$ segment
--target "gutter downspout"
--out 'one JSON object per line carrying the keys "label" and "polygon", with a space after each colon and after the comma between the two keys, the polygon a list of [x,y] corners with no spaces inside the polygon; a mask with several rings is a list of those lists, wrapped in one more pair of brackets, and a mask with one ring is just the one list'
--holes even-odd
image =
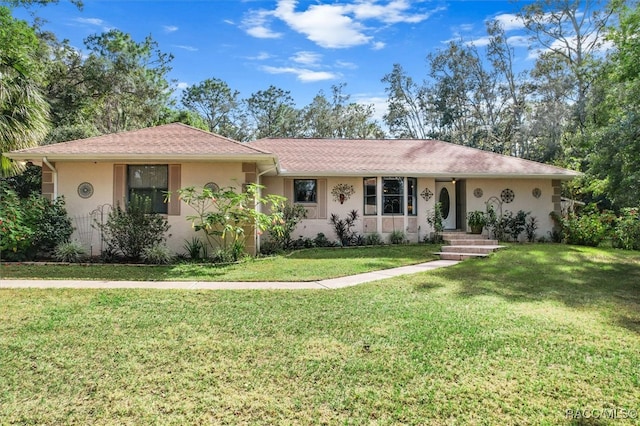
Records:
{"label": "gutter downspout", "polygon": [[[260,180],[261,176],[272,171],[277,170],[277,164],[272,167],[256,175],[256,185],[258,185],[258,190],[257,194],[258,198],[262,198],[262,190]],[[256,254],[260,253],[260,247],[261,237],[258,233],[256,228],[254,236],[255,240]],[[258,213],[262,212],[262,204],[256,204],[256,208]]]}
{"label": "gutter downspout", "polygon": [[58,195],[58,173],[56,169],[49,161],[46,157],[43,157],[42,162],[47,165],[52,172],[53,182],[53,200],[56,200]]}

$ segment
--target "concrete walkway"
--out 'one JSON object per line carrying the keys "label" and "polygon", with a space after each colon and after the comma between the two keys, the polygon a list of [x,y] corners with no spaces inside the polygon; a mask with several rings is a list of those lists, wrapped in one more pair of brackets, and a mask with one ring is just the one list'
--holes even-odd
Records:
{"label": "concrete walkway", "polygon": [[101,281],[79,280],[34,280],[0,279],[0,288],[76,288],[99,289],[133,288],[142,289],[174,289],[197,290],[261,290],[282,289],[286,290],[301,289],[335,289],[353,286],[373,281],[404,275],[432,270],[457,264],[460,261],[444,260],[438,260],[425,263],[377,271],[350,276],[317,281],[301,282],[216,282],[194,281]]}

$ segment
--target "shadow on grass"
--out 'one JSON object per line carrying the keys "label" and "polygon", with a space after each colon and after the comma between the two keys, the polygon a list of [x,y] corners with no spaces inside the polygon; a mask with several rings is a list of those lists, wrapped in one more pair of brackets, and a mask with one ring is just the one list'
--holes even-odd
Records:
{"label": "shadow on grass", "polygon": [[406,245],[363,246],[349,247],[317,248],[295,251],[286,257],[294,259],[329,259],[362,258],[415,258],[416,260],[425,261],[437,258],[432,253],[439,250],[439,246],[420,244],[408,244]]}
{"label": "shadow on grass", "polygon": [[[514,245],[486,259],[476,259],[466,261],[454,268],[446,268],[440,272],[442,277],[457,284],[457,296],[468,298],[484,295],[498,296],[509,301],[523,302],[551,300],[560,302],[569,307],[580,309],[598,308],[610,312],[616,323],[621,326],[640,334],[640,254],[636,252],[626,252],[610,249],[597,249],[549,244],[537,244],[535,245]],[[420,289],[429,290],[430,286]]]}

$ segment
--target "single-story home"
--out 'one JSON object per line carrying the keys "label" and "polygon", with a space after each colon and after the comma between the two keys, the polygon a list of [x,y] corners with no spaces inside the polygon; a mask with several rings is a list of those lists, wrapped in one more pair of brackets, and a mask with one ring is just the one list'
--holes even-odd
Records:
{"label": "single-story home", "polygon": [[[64,196],[68,213],[76,222],[76,238],[90,246],[94,255],[99,248],[89,222],[103,219],[109,207],[125,202],[133,191],[152,196],[155,211],[167,215],[170,228],[169,248],[178,253],[195,234],[187,217],[194,212],[177,198],[176,189],[189,186],[238,187],[245,183],[256,183],[264,186],[263,193],[281,195],[306,208],[308,217],[301,222],[293,236],[314,237],[321,232],[331,239],[335,237],[329,218],[333,212],[343,218],[352,210],[357,210],[360,216],[355,228],[360,234],[377,233],[384,237],[395,231],[403,231],[409,241],[418,242],[433,231],[426,219],[438,201],[442,203],[445,229],[467,230],[466,213],[475,210],[485,211],[490,204],[499,212],[525,210],[538,219],[537,236],[546,236],[554,227],[548,213],[561,210],[560,183],[579,175],[575,171],[435,140],[264,139],[242,143],[178,123],[14,151],[4,154],[9,158],[42,166],[42,193],[49,198]],[[254,251],[259,244],[259,236],[248,237],[247,250]],[[172,195],[166,204],[161,191],[169,191]]]}

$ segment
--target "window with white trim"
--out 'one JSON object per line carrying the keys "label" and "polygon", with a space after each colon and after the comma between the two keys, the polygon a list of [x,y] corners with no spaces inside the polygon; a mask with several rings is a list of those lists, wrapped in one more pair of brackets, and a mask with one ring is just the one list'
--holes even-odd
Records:
{"label": "window with white trim", "polygon": [[364,196],[364,215],[377,215],[377,178],[373,177],[369,178],[363,178]]}

